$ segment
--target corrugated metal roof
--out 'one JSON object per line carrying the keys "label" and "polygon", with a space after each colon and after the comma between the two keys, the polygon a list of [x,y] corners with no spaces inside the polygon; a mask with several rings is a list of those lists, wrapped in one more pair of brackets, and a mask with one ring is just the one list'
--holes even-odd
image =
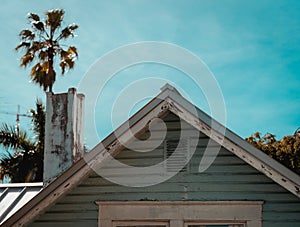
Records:
{"label": "corrugated metal roof", "polygon": [[1,224],[9,217],[17,211],[25,204],[35,196],[41,191],[43,187],[43,183],[11,183],[9,184],[0,184],[0,224]]}

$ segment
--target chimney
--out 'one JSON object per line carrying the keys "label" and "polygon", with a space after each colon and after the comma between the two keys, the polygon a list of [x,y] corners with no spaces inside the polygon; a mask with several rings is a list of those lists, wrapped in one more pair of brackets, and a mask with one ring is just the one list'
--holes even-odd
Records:
{"label": "chimney", "polygon": [[84,100],[84,94],[77,94],[77,93],[75,88],[69,88],[68,93],[54,94],[50,92],[47,93],[46,108],[45,142],[44,163],[44,169],[43,178],[44,186],[48,185],[52,181],[70,167],[83,156],[84,152],[83,120]]}

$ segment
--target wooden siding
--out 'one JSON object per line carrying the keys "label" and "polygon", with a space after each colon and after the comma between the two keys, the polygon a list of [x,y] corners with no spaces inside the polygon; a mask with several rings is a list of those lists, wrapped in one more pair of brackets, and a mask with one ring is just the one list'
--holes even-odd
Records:
{"label": "wooden siding", "polygon": [[[186,169],[167,181],[157,185],[146,187],[129,188],[112,183],[93,173],[78,186],[29,226],[97,226],[98,218],[98,207],[94,201],[138,201],[142,200],[159,201],[221,201],[236,200],[234,201],[260,200],[265,201],[263,208],[263,227],[290,227],[300,226],[300,200],[295,196],[243,161],[225,149],[222,148],[213,164],[204,173],[198,173],[199,164],[209,139],[201,133],[199,138],[194,138],[193,128],[185,124],[183,130],[189,131],[190,149],[196,146],[196,151]],[[122,162],[135,166],[149,166],[161,162],[164,156],[164,142],[152,152],[136,152],[129,150],[125,150],[118,155],[118,159]],[[164,119],[168,127],[168,131],[166,139],[175,139],[179,137],[180,131],[180,126],[178,118],[171,114]],[[147,131],[140,139],[146,139],[151,135]],[[213,144],[209,149],[217,149],[217,144]],[[132,178],[142,177],[137,174],[132,174]],[[151,147],[151,143],[146,143],[148,147]],[[154,140],[159,138],[152,136]],[[120,170],[115,173],[119,174]]]}

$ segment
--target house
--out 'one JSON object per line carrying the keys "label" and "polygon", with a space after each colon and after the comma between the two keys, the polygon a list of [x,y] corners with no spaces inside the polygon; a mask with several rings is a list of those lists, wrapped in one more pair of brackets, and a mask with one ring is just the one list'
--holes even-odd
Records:
{"label": "house", "polygon": [[[55,160],[60,154],[48,159],[52,163],[60,163],[54,170],[64,170],[62,174],[56,177],[57,173],[46,173],[48,180],[44,189],[4,222],[1,226],[61,226],[140,227],[144,226],[197,227],[209,226],[220,227],[277,227],[300,226],[300,177],[248,143],[234,133],[217,122],[188,101],[172,86],[166,84],[157,96],[88,153],[80,155],[79,146],[72,146],[64,152],[74,148],[70,155],[76,160],[70,163],[70,158]],[[74,118],[78,119],[78,113]],[[57,127],[63,129],[68,127]],[[132,166],[127,168],[126,164]]]}

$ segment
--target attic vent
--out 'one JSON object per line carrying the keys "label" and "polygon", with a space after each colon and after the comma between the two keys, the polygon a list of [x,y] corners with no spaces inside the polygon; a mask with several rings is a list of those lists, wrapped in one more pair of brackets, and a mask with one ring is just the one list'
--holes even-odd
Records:
{"label": "attic vent", "polygon": [[[179,169],[181,173],[182,172],[186,172],[187,170],[187,163],[189,156],[189,140],[187,139],[181,139],[180,141],[176,140],[165,140],[164,147],[164,159],[167,159],[166,165],[166,168],[168,172],[178,172]],[[169,159],[168,158],[171,156],[176,149],[176,154],[172,155],[172,160]]]}

